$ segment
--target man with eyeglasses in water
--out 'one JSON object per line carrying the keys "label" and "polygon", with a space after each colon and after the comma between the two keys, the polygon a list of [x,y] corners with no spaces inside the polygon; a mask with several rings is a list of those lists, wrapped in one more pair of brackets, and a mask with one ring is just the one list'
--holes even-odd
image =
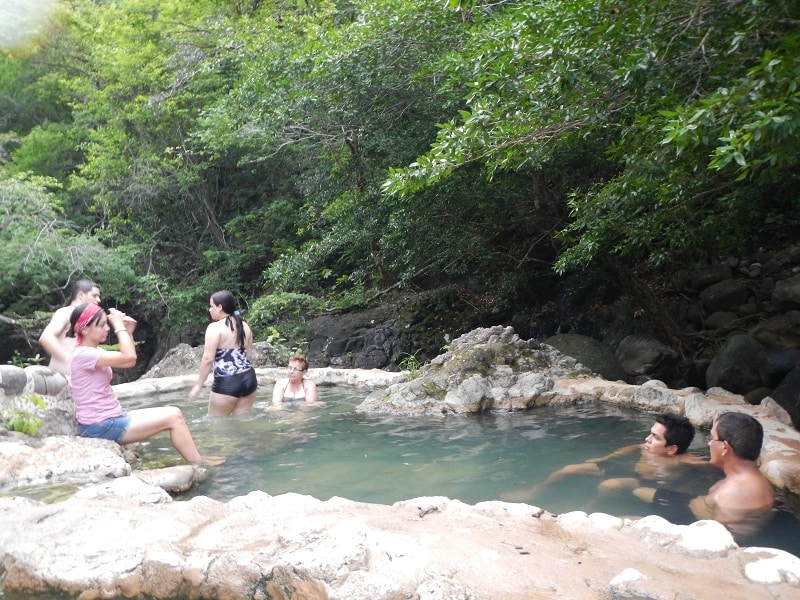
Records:
{"label": "man with eyeglasses in water", "polygon": [[[741,412],[724,412],[715,419],[709,436],[710,464],[722,470],[725,477],[711,487],[706,495],[695,498],[689,502],[689,507],[695,518],[715,520],[729,527],[733,533],[745,535],[756,532],[771,516],[775,498],[774,489],[760,470],[757,463],[763,443],[763,427],[754,417]],[[650,488],[639,488],[633,492],[642,500],[651,501],[657,497],[657,490]]]}
{"label": "man with eyeglasses in water", "polygon": [[763,427],[756,419],[749,415],[737,412],[726,412],[716,417],[709,437],[710,463],[723,471],[725,478],[712,486],[707,495],[693,500],[690,504],[690,508],[696,517],[702,519],[710,518],[726,524],[740,523],[768,516],[774,506],[775,494],[772,486],[760,470],[757,463],[763,443]]}

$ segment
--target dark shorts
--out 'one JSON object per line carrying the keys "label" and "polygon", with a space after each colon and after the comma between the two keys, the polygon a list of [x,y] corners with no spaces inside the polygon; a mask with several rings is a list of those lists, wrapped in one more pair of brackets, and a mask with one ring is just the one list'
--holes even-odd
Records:
{"label": "dark shorts", "polygon": [[108,418],[98,423],[90,425],[77,424],[78,432],[81,437],[98,438],[110,440],[119,443],[130,425],[130,416],[124,412],[121,416]]}
{"label": "dark shorts", "polygon": [[239,398],[250,395],[256,392],[258,385],[255,370],[251,368],[240,373],[223,377],[215,377],[212,386],[212,392],[220,394]]}

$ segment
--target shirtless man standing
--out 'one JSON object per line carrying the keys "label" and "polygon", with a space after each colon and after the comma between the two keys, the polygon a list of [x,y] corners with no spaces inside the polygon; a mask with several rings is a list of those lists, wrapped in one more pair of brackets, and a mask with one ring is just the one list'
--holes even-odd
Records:
{"label": "shirtless man standing", "polygon": [[75,306],[86,303],[100,304],[100,287],[95,283],[88,280],[79,280],[74,284],[70,304],[55,311],[50,321],[39,337],[38,342],[50,356],[49,368],[68,377],[70,373],[70,360],[75,344],[75,339],[65,336],[70,326],[70,317]]}

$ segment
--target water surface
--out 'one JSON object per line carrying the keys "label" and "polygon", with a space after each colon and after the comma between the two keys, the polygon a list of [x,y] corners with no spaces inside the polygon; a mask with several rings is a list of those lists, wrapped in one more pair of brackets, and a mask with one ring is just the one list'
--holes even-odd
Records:
{"label": "water surface", "polygon": [[[576,475],[544,487],[540,485],[554,471],[566,465],[609,454],[622,446],[644,442],[654,415],[608,404],[592,404],[575,407],[544,407],[522,412],[440,417],[397,417],[359,414],[354,409],[367,394],[354,388],[319,386],[321,403],[315,406],[290,406],[281,411],[264,411],[267,401],[258,401],[251,416],[235,418],[208,418],[204,401],[189,402],[184,393],[125,401],[127,407],[173,404],[181,406],[201,452],[226,456],[226,463],[212,469],[209,477],[180,499],[203,495],[224,501],[258,489],[274,495],[290,492],[310,495],[323,500],[336,496],[358,501],[387,504],[420,496],[444,496],[470,504],[488,500],[522,501],[557,514],[574,510],[635,517],[658,513],[676,523],[690,523],[693,519],[682,507],[645,504],[627,491],[600,493],[597,486],[605,477],[633,477],[638,452],[603,463],[604,476]],[[785,507],[789,500],[784,498],[773,522],[757,537],[738,541],[743,545],[760,545],[781,548],[800,556],[800,520]],[[643,485],[674,489],[690,497],[704,494],[723,474],[712,467],[683,466],[670,473],[669,481],[641,481]],[[182,462],[164,434],[142,445],[143,467],[154,467]],[[702,458],[709,458],[705,432],[698,431],[690,450]]]}

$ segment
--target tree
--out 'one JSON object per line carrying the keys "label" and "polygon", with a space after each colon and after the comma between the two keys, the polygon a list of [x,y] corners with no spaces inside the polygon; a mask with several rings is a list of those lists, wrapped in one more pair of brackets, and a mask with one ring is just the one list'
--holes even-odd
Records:
{"label": "tree", "polygon": [[563,173],[588,146],[597,148],[592,177],[585,170],[569,178],[571,222],[559,232],[565,250],[554,266],[559,272],[587,266],[596,258],[612,255],[647,259],[656,266],[673,259],[696,256],[698,249],[720,253],[741,245],[772,222],[797,219],[797,203],[786,194],[796,184],[797,70],[797,7],[795,2],[671,3],[667,5],[637,0],[599,3],[577,0],[553,3],[516,2],[504,4],[474,37],[472,46],[463,53],[454,76],[472,82],[465,111],[442,126],[430,151],[404,168],[394,170],[383,186],[388,195],[410,195],[474,163],[483,164],[491,177],[508,170],[540,169],[550,174]]}
{"label": "tree", "polygon": [[[5,323],[19,327],[18,333],[36,339],[49,314],[31,318],[35,310],[47,305],[54,307],[66,305],[72,290],[72,285],[77,279],[86,278],[104,282],[105,291],[120,301],[128,300],[135,280],[134,273],[124,254],[111,251],[92,236],[81,231],[66,220],[59,201],[52,191],[59,184],[43,178],[18,176],[14,177],[0,177],[0,262],[3,266],[3,276],[0,280],[0,312]],[[3,351],[10,357],[13,347],[6,343]]]}

